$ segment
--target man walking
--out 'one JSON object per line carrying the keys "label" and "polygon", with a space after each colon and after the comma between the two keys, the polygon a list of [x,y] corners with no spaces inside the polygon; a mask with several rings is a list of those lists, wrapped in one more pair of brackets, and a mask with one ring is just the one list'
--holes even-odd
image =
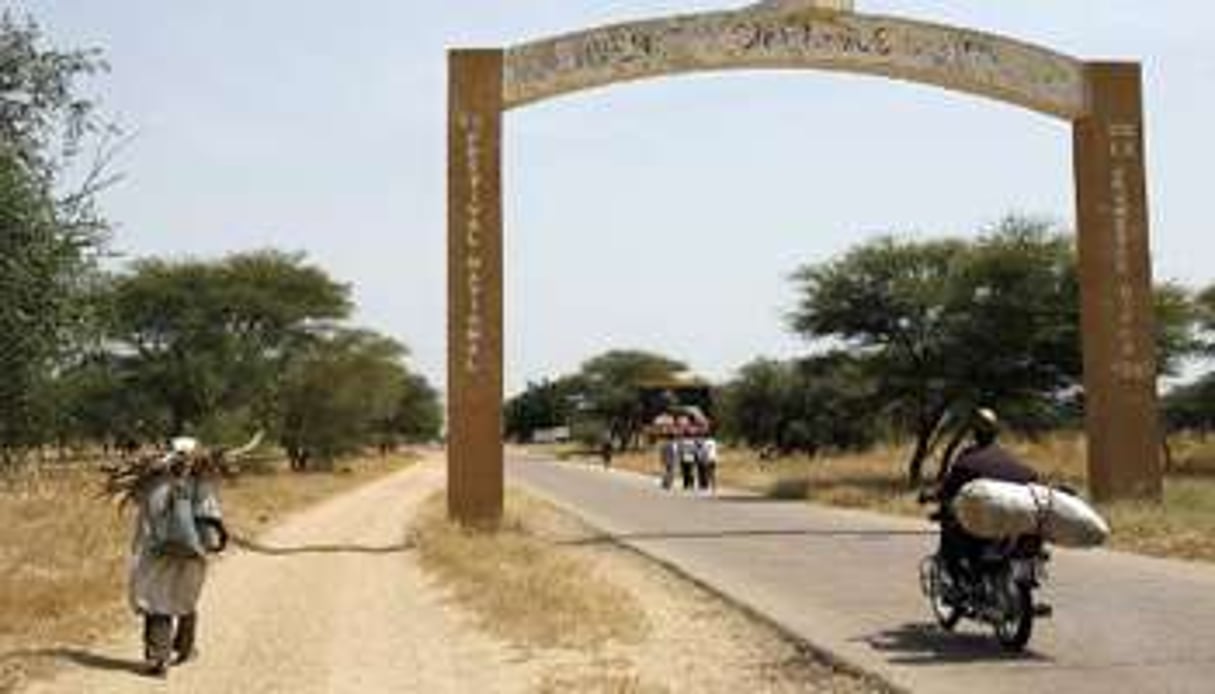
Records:
{"label": "man walking", "polygon": [[163,677],[169,665],[182,663],[195,656],[196,607],[206,575],[207,551],[220,552],[226,543],[227,536],[213,482],[203,477],[203,461],[196,458],[197,443],[193,438],[173,439],[170,452],[150,463],[131,490],[131,497],[137,505],[129,587],[129,598],[132,608],[144,618],[144,652],[148,675]]}

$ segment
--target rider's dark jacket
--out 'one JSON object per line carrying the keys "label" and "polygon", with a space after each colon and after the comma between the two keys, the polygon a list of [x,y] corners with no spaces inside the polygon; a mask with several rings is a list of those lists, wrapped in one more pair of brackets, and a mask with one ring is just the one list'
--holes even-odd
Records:
{"label": "rider's dark jacket", "polygon": [[1024,484],[1038,481],[1038,475],[1034,470],[1018,460],[1011,453],[993,443],[986,446],[973,446],[964,450],[949,468],[940,488],[940,498],[943,506],[947,507],[965,484],[976,479],[991,479]]}

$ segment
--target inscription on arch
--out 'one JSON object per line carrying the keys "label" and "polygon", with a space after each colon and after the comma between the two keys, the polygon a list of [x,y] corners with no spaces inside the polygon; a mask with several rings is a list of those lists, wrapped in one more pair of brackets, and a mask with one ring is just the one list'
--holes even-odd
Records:
{"label": "inscription on arch", "polygon": [[509,109],[558,95],[629,80],[695,71],[759,68],[782,69],[810,68],[868,73],[925,83],[994,98],[1069,120],[1082,116],[1086,109],[1084,64],[1073,58],[1037,46],[982,32],[898,18],[819,10],[791,12],[768,9],[762,6],[739,11],[698,14],[612,25],[511,47],[505,55],[503,103]]}

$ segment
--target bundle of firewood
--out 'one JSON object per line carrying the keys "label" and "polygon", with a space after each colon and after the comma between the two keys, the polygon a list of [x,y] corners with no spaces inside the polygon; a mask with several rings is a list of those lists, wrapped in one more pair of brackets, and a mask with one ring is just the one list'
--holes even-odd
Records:
{"label": "bundle of firewood", "polygon": [[157,477],[167,471],[204,478],[232,477],[239,473],[239,460],[255,449],[261,442],[263,432],[259,431],[245,444],[236,448],[219,447],[207,450],[201,449],[195,439],[184,437],[173,439],[167,450],[156,451],[102,466],[102,470],[106,477],[101,496],[117,500],[124,505],[134,499]]}

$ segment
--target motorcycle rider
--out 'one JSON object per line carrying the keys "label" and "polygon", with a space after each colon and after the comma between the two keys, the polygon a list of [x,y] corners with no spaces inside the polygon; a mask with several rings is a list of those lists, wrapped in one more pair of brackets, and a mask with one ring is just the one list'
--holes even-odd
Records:
{"label": "motorcycle rider", "polygon": [[962,451],[947,469],[936,496],[940,504],[941,535],[939,552],[951,577],[960,579],[966,577],[967,566],[974,565],[989,542],[966,531],[952,512],[952,501],[966,484],[977,479],[990,479],[1021,484],[1039,481],[1037,473],[1011,453],[997,444],[999,421],[995,412],[987,408],[978,408],[971,416],[969,427],[973,443]]}

